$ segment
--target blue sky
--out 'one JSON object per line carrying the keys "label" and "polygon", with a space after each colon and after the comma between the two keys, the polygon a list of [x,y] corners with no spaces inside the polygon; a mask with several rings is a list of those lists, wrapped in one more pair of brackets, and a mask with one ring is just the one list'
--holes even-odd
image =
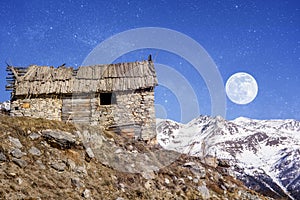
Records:
{"label": "blue sky", "polygon": [[[255,100],[247,105],[236,105],[227,98],[226,118],[231,119],[241,116],[260,119],[283,118],[292,118],[300,120],[300,4],[298,0],[234,1],[111,1],[46,1],[30,0],[26,1],[16,0],[11,1],[3,0],[0,3],[0,61],[1,65],[0,96],[0,101],[8,100],[10,96],[9,92],[5,92],[6,62],[15,66],[27,66],[31,64],[60,66],[63,62],[70,66],[79,66],[90,52],[100,43],[111,36],[126,30],[143,27],[160,27],[175,30],[189,36],[202,45],[216,64],[225,84],[226,80],[233,74],[237,72],[246,72],[252,75],[258,83],[259,91]],[[164,64],[173,67],[187,79],[196,93],[199,104],[200,114],[211,115],[210,95],[203,79],[185,59],[171,53],[153,49],[146,49],[128,54],[121,57],[116,61],[132,61],[146,59],[149,53],[155,56],[155,62]],[[156,90],[156,103],[165,109],[166,117],[179,121],[181,115],[178,101],[173,93],[167,88],[160,86]]]}

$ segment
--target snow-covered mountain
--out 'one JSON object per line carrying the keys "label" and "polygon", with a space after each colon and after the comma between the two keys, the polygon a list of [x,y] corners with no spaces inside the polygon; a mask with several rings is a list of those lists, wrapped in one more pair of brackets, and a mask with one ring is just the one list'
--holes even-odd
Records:
{"label": "snow-covered mountain", "polygon": [[10,110],[10,101],[6,101],[4,102],[0,102],[0,110],[5,110],[6,111]]}
{"label": "snow-covered mountain", "polygon": [[231,167],[237,178],[241,180],[250,188],[271,196],[277,198],[296,199],[300,199],[300,122],[295,120],[255,120],[241,117],[231,121],[227,121],[220,117],[215,117],[201,116],[186,124],[182,124],[169,120],[157,120],[157,138],[160,145],[164,148],[199,157],[214,156],[219,159],[226,160],[231,164]]}

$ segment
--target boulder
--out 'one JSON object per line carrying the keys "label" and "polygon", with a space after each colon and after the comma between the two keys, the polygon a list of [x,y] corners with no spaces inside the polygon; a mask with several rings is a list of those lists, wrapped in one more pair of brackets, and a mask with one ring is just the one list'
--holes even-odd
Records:
{"label": "boulder", "polygon": [[96,157],[95,156],[91,148],[89,147],[88,146],[85,150],[88,157],[92,159],[92,158]]}
{"label": "boulder", "polygon": [[7,159],[4,153],[2,152],[0,152],[0,162],[6,162],[7,160]]}
{"label": "boulder", "polygon": [[33,155],[36,156],[40,156],[41,155],[41,151],[35,147],[31,147],[28,152]]}
{"label": "boulder", "polygon": [[86,198],[90,198],[91,196],[91,191],[89,189],[85,189],[82,194],[82,197]]}
{"label": "boulder", "polygon": [[56,162],[58,163],[53,163],[51,166],[52,168],[58,171],[64,171],[66,167],[65,163],[61,162]]}
{"label": "boulder", "polygon": [[30,139],[33,140],[37,139],[42,135],[35,133],[31,133],[29,136]]}
{"label": "boulder", "polygon": [[20,139],[9,136],[8,138],[11,143],[16,147],[18,148],[22,148],[23,146],[19,140]]}
{"label": "boulder", "polygon": [[27,162],[27,161],[20,159],[16,158],[12,158],[12,161],[21,168],[22,168],[26,167],[28,163]]}
{"label": "boulder", "polygon": [[21,151],[19,148],[15,148],[17,149],[13,149],[11,152],[11,155],[16,158],[20,158],[25,155],[26,155],[26,153]]}
{"label": "boulder", "polygon": [[53,147],[61,149],[69,149],[74,146],[76,145],[76,137],[70,133],[68,132],[56,130],[52,130],[48,129],[42,131],[42,135],[49,144]]}

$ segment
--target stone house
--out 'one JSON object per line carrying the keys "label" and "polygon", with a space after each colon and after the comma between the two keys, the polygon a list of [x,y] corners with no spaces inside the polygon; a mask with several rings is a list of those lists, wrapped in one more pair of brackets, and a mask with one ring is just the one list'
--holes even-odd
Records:
{"label": "stone house", "polygon": [[157,80],[154,65],[151,60],[138,62],[124,63],[102,65],[82,66],[77,69],[62,66],[57,68],[45,66],[40,66],[32,65],[28,67],[17,67],[7,66],[8,73],[6,89],[11,91],[11,106],[10,115],[15,116],[25,116],[55,120],[59,120],[94,125],[101,125],[108,130],[112,130],[146,140],[151,139],[155,134],[154,88],[157,84]]}

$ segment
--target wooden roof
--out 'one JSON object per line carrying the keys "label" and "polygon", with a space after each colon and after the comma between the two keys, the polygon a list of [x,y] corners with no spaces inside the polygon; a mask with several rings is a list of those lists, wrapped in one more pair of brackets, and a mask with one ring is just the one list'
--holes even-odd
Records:
{"label": "wooden roof", "polygon": [[70,67],[61,67],[55,68],[53,67],[32,65],[27,68],[15,67],[8,66],[9,75],[7,78],[8,83],[7,90],[12,90],[14,95],[27,95],[34,94],[32,95],[47,94],[66,94],[77,93],[100,92],[123,91],[128,90],[143,89],[156,86],[157,84],[157,80],[153,62],[151,61],[140,61],[142,62],[123,63],[102,65],[82,66],[77,69],[74,69]]}

